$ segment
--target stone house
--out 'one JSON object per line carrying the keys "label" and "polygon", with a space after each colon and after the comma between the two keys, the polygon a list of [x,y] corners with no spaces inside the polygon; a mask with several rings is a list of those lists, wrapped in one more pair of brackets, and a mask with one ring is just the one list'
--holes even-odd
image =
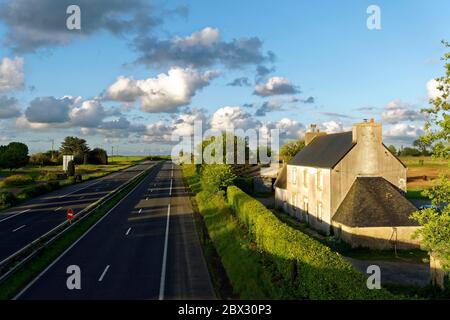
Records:
{"label": "stone house", "polygon": [[355,124],[350,132],[331,134],[320,132],[314,125],[305,135],[305,148],[284,165],[275,183],[275,204],[291,215],[305,222],[322,233],[334,236],[356,247],[366,247],[379,249],[419,247],[419,241],[411,239],[411,235],[418,227],[416,223],[409,219],[410,214],[418,209],[403,196],[406,191],[406,166],[382,143],[382,126],[372,120]]}

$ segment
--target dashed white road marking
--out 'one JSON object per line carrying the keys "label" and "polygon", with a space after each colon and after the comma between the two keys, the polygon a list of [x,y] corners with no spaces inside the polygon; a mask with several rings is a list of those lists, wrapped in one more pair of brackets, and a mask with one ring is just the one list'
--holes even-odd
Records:
{"label": "dashed white road marking", "polygon": [[61,209],[62,209],[62,207],[58,207],[58,208],[54,210],[55,212]]}
{"label": "dashed white road marking", "polygon": [[103,272],[98,280],[100,282],[102,281],[107,272],[110,267],[110,265],[107,265]]}
{"label": "dashed white road marking", "polygon": [[1,220],[0,221],[1,222],[5,221],[19,215],[29,211],[32,209],[28,209],[18,212],[14,212],[9,215],[5,218]]}
{"label": "dashed white road marking", "polygon": [[168,242],[169,231],[170,215],[170,203],[168,204],[167,217],[165,234],[165,238],[163,256],[162,267],[160,283],[159,298],[159,300],[163,300],[164,298],[165,285],[166,271],[167,258]]}
{"label": "dashed white road marking", "polygon": [[129,235],[130,231],[131,231],[131,227],[129,228],[127,229],[129,230],[127,230],[125,235]]}
{"label": "dashed white road marking", "polygon": [[27,226],[25,225],[23,225],[13,230],[12,232],[15,232]]}
{"label": "dashed white road marking", "polygon": [[142,208],[140,209],[139,210],[138,214],[141,214],[142,210]]}

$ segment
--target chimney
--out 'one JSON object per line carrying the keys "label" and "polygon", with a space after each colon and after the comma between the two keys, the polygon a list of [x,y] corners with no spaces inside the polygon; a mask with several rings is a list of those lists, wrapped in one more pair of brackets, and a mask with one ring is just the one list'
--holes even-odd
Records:
{"label": "chimney", "polygon": [[323,136],[327,134],[324,132],[320,132],[320,131],[316,124],[311,124],[308,132],[305,133],[305,146],[311,143],[311,142],[314,138],[318,136]]}
{"label": "chimney", "polygon": [[358,155],[356,161],[358,162],[359,174],[363,176],[375,176],[379,175],[379,164],[381,160],[379,158],[380,152],[380,148],[382,148],[382,128],[381,124],[375,122],[371,117],[370,121],[366,121],[354,124],[352,130],[352,142],[357,144]]}

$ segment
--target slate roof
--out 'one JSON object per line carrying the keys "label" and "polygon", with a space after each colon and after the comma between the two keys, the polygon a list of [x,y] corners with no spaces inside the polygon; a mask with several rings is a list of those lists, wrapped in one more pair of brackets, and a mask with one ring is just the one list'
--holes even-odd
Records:
{"label": "slate roof", "polygon": [[288,162],[289,165],[294,165],[324,168],[332,168],[339,163],[340,160],[352,149],[355,144],[352,141],[352,131],[346,132],[319,136],[315,138]]}
{"label": "slate roof", "polygon": [[333,217],[332,220],[350,227],[382,227],[417,226],[416,222],[408,219],[412,212],[417,211],[416,207],[404,197],[398,189],[382,177],[358,177],[355,181]]}
{"label": "slate roof", "polygon": [[274,187],[285,189],[287,188],[287,168],[286,164],[284,164],[276,180],[275,179]]}

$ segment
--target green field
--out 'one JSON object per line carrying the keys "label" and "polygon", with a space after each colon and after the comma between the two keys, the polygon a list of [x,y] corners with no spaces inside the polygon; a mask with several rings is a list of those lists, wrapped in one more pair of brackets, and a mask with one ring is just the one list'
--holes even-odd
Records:
{"label": "green field", "polygon": [[417,199],[424,198],[421,194],[423,190],[429,188],[439,181],[439,174],[450,174],[450,169],[448,161],[427,156],[421,156],[417,157],[409,156],[407,157],[400,157],[400,160],[408,167],[407,176],[407,186],[408,192],[407,197]]}

